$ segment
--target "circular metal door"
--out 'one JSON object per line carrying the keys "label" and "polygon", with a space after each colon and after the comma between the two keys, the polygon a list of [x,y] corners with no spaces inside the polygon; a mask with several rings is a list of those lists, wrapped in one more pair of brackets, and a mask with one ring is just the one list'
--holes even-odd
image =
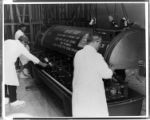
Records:
{"label": "circular metal door", "polygon": [[104,57],[109,65],[110,65],[116,68],[117,69],[121,69],[134,68],[138,67],[138,63],[141,61],[145,61],[145,55],[146,51],[145,46],[145,30],[143,29],[137,29],[133,28],[122,32],[115,37],[109,45],[107,49],[106,50]]}

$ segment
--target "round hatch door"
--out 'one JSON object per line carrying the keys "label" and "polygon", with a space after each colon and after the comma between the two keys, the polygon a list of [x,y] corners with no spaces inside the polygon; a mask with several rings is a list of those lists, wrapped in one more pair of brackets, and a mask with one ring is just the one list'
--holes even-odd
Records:
{"label": "round hatch door", "polygon": [[116,68],[117,69],[121,69],[134,68],[138,67],[139,60],[140,61],[145,61],[145,55],[146,51],[145,46],[145,30],[143,29],[139,29],[131,28],[131,29],[124,31],[117,35],[112,41],[109,45],[105,53],[104,57],[109,65],[110,65]]}

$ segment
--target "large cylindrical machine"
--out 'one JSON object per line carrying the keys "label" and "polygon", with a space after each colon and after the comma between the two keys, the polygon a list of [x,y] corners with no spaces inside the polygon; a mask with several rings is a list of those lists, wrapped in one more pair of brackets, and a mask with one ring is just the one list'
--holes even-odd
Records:
{"label": "large cylindrical machine", "polygon": [[[120,116],[121,115],[125,116],[126,115],[130,116],[131,115],[139,115],[141,108],[142,104],[143,96],[129,88],[127,83],[125,80],[126,75],[125,74],[125,70],[131,68],[136,68],[139,66],[139,62],[145,60],[145,31],[140,28],[131,28],[124,30],[108,30],[98,29],[97,32],[101,35],[103,39],[101,47],[99,51],[104,57],[109,66],[113,67],[116,69],[112,79],[108,80],[104,80],[105,86],[106,96],[109,108],[110,115]],[[42,34],[40,35],[40,39],[37,40],[36,44],[40,49],[41,52],[36,54],[42,61],[46,60],[51,62],[53,66],[45,68],[41,68],[38,66],[33,66],[33,70],[34,76],[37,80],[40,79],[47,84],[50,89],[54,91],[58,97],[62,100],[64,107],[66,115],[71,115],[71,101],[72,89],[73,67],[73,59],[76,52],[81,49],[86,45],[84,38],[86,34],[92,32],[92,29],[76,27],[68,26],[63,26],[57,25],[51,27]]]}

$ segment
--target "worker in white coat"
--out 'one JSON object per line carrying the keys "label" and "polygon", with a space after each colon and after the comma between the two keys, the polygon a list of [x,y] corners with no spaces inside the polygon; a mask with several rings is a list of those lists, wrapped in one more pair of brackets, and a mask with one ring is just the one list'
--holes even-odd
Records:
{"label": "worker in white coat", "polygon": [[[26,56],[22,55],[19,57],[20,62],[19,60],[20,66],[20,78],[26,78],[30,77],[29,70],[28,68],[29,64],[28,65],[29,61],[29,60]],[[23,38],[24,38],[26,42],[25,41],[24,46],[29,52],[30,50],[30,48],[28,44],[29,42],[28,37],[24,36]]]}
{"label": "worker in white coat", "polygon": [[25,32],[27,28],[25,24],[20,24],[18,27],[18,29],[15,34],[15,39],[18,40],[21,36],[25,36]]}
{"label": "worker in white coat", "polygon": [[[27,43],[29,43],[28,37],[25,35],[25,30],[26,32],[27,26],[24,24],[20,24],[18,27],[17,31],[15,33],[15,40],[18,40],[20,37],[25,36],[23,37],[27,40],[25,41],[28,42],[24,44],[25,48],[29,51],[30,49],[29,45]],[[29,60],[23,55],[22,54],[19,58],[20,61],[18,61],[21,65],[21,69],[22,67],[21,71],[22,70],[20,74],[20,77],[24,77],[23,78],[28,76],[28,70],[27,69],[23,69],[24,67],[23,66],[28,63]]]}
{"label": "worker in white coat", "polygon": [[45,67],[48,65],[42,62],[36,57],[29,52],[24,46],[25,45],[23,45],[25,41],[24,40],[21,36],[20,39],[21,40],[15,40],[9,39],[4,42],[4,75],[5,91],[5,97],[9,97],[10,105],[14,106],[21,105],[25,103],[24,101],[17,100],[17,96],[16,91],[18,85],[19,87],[19,81],[17,75],[17,73],[15,67],[15,63],[18,57],[22,55],[26,56],[28,59],[32,61],[36,64],[38,64],[44,67]]}
{"label": "worker in white coat", "polygon": [[73,117],[105,117],[109,115],[108,110],[106,98],[105,93],[104,84],[102,78],[111,78],[113,74],[112,70],[110,69],[102,56],[102,55],[97,52],[101,44],[101,42],[102,38],[97,35],[89,35],[87,40],[87,44],[89,45],[85,45],[83,49],[79,50],[76,54],[74,58],[74,67],[73,86],[72,105],[72,113]]}

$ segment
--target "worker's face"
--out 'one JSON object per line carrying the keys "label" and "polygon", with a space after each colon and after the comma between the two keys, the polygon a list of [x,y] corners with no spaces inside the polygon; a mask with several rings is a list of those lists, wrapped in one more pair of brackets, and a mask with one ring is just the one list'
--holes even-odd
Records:
{"label": "worker's face", "polygon": [[22,31],[25,32],[26,31],[26,27],[22,27]]}
{"label": "worker's face", "polygon": [[23,43],[21,44],[26,45],[26,42],[24,40],[20,42]]}
{"label": "worker's face", "polygon": [[95,39],[95,44],[97,52],[98,51],[101,45],[102,38],[97,36],[93,39]]}
{"label": "worker's face", "polygon": [[25,39],[20,42],[25,46],[27,45],[29,41],[28,40],[24,38]]}

